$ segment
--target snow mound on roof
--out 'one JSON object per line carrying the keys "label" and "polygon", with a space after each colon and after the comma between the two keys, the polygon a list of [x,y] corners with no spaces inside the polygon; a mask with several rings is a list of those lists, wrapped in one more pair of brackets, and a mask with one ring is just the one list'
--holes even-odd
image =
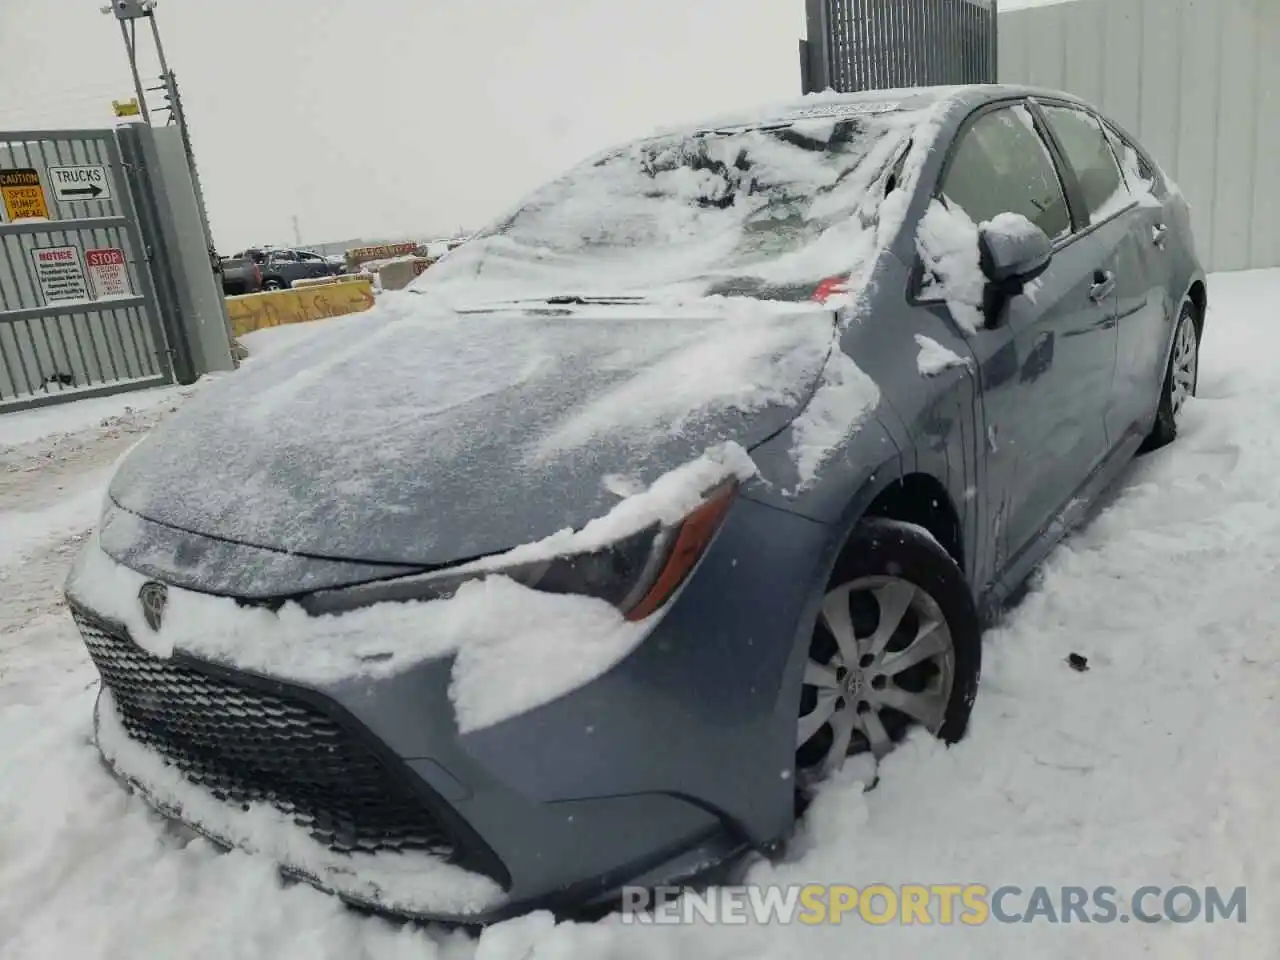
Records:
{"label": "snow mound on roof", "polygon": [[890,89],[845,93],[828,90],[777,103],[750,111],[727,113],[700,123],[697,127],[665,128],[659,131],[660,135],[686,133],[693,129],[703,130],[722,129],[752,125],[801,121],[825,117],[847,117],[862,113],[921,108],[944,103],[965,90],[964,86],[939,86]]}
{"label": "snow mound on roof", "polygon": [[[489,288],[497,296],[641,292],[650,297],[661,290],[685,299],[719,291],[721,283],[755,282],[767,286],[815,286],[830,277],[856,277],[868,254],[881,250],[888,236],[878,226],[885,197],[914,188],[914,179],[889,191],[889,176],[910,142],[912,171],[918,170],[947,106],[946,98],[932,92],[911,94],[904,104],[880,98],[819,100],[789,106],[776,120],[673,132],[608,150],[546,185],[419,280],[414,289],[432,290],[456,302]],[[895,233],[902,199],[895,197],[890,206]]]}

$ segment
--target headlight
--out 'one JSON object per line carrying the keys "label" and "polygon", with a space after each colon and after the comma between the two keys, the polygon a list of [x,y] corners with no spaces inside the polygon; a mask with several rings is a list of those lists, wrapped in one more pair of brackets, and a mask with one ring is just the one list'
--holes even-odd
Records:
{"label": "headlight", "polygon": [[304,609],[313,615],[336,614],[379,603],[421,601],[451,597],[462,584],[492,576],[503,576],[541,592],[595,597],[616,606],[629,621],[643,620],[661,608],[686,580],[720,527],[738,487],[734,481],[712,490],[699,506],[674,525],[655,524],[594,551],[562,555],[533,562],[502,566],[483,561],[431,573],[313,593],[299,600]]}

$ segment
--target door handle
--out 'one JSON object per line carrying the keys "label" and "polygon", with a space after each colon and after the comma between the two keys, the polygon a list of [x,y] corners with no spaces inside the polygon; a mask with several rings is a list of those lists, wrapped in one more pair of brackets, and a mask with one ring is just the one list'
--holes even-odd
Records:
{"label": "door handle", "polygon": [[1163,250],[1165,243],[1168,232],[1168,227],[1162,223],[1152,227],[1152,241],[1155,246]]}
{"label": "door handle", "polygon": [[1116,286],[1116,277],[1111,271],[1095,271],[1093,284],[1090,290],[1090,299],[1096,303],[1106,300],[1114,291]]}

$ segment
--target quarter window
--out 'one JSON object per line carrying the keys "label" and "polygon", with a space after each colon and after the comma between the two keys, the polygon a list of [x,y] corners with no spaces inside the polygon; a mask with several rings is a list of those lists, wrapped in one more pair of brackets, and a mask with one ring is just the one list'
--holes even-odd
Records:
{"label": "quarter window", "polygon": [[1157,184],[1157,175],[1151,164],[1136,147],[1109,123],[1104,121],[1103,126],[1109,140],[1120,162],[1129,190],[1140,193],[1149,193],[1155,191]]}
{"label": "quarter window", "polygon": [[1124,182],[1117,159],[1097,119],[1084,111],[1074,108],[1045,105],[1044,109],[1050,129],[1060,145],[1079,183],[1089,214],[1091,224],[1097,224],[1115,215],[1130,205],[1132,198]]}

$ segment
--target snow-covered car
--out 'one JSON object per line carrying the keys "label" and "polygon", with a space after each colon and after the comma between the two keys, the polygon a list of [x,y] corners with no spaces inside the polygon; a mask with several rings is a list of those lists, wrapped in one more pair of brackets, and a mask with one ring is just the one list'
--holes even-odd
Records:
{"label": "snow-covered car", "polygon": [[68,579],[68,601],[102,677],[96,740],[110,767],[163,811],[352,901],[402,914],[483,923],[534,907],[607,903],[623,885],[669,884],[787,840],[804,799],[851,755],[880,759],[915,728],[952,742],[963,736],[979,682],[982,626],[1141,447],[1168,443],[1194,386],[1207,295],[1181,194],[1128,133],[1069,96],[1005,86],[813,97],[794,105],[647,139],[603,154],[545,187],[401,292],[205,389],[149,436],[118,467],[99,527]]}

